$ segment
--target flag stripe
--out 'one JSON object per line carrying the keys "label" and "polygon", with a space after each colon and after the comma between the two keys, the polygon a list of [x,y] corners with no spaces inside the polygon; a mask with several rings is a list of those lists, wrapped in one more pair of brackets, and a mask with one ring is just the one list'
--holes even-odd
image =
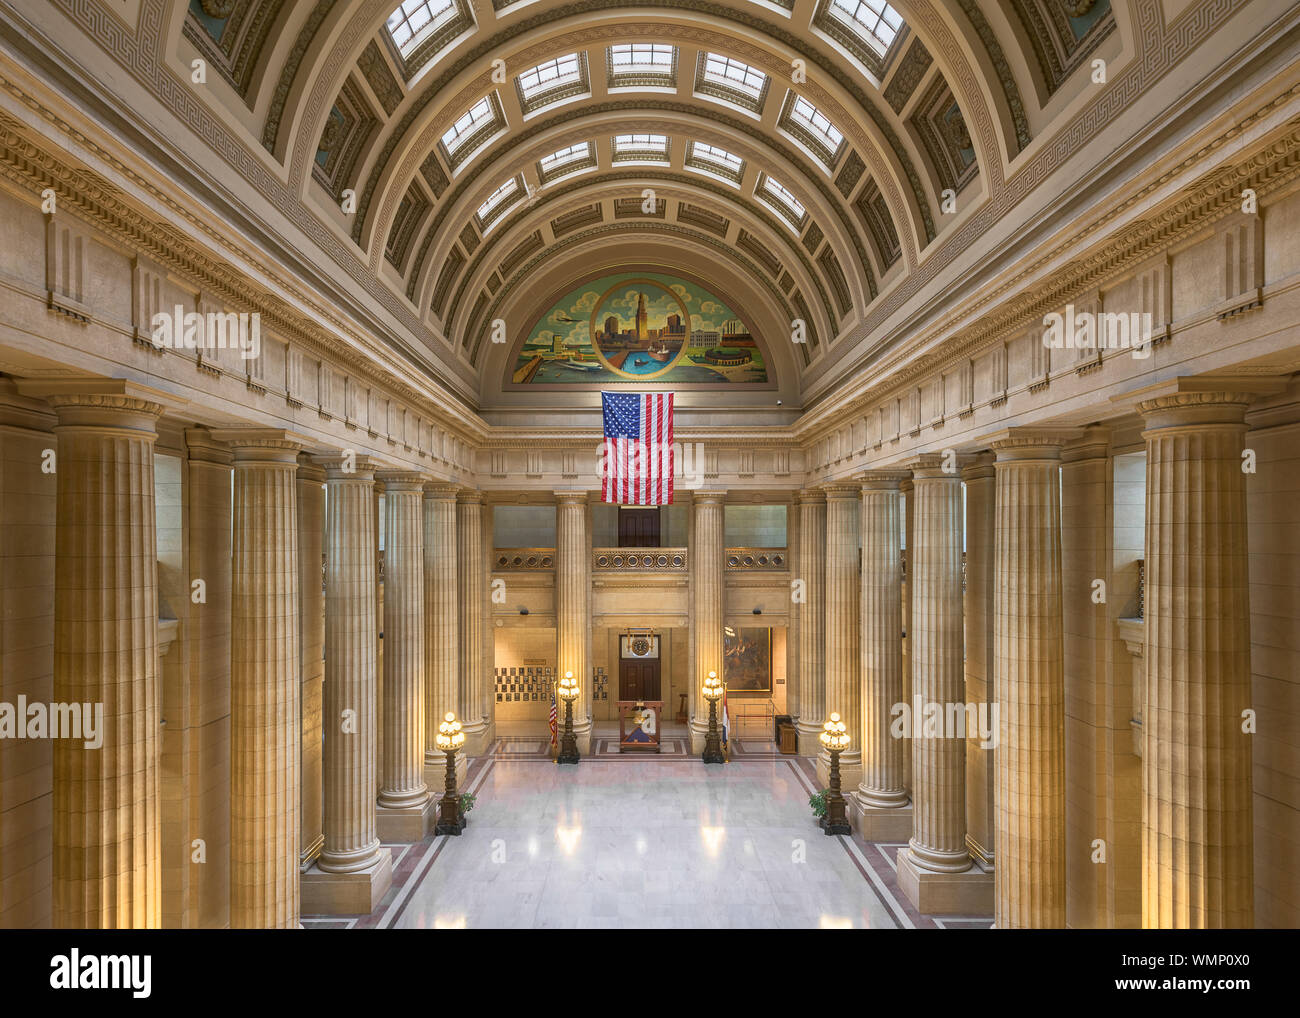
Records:
{"label": "flag stripe", "polygon": [[655,506],[672,504],[674,459],[673,440],[673,393],[602,393],[605,444],[603,453],[602,500],[609,503]]}

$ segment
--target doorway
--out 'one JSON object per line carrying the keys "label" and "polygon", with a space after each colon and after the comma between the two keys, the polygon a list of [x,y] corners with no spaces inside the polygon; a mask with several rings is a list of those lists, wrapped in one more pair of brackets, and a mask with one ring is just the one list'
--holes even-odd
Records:
{"label": "doorway", "polygon": [[659,659],[631,659],[625,658],[620,660],[619,689],[619,699],[625,701],[657,701],[661,700],[660,665]]}
{"label": "doorway", "polygon": [[634,508],[620,507],[618,515],[618,537],[619,547],[660,547],[660,510],[656,508]]}

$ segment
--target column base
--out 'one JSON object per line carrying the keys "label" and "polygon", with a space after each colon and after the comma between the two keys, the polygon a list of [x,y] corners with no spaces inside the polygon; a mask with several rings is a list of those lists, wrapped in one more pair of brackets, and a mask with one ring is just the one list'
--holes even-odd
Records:
{"label": "column base", "polygon": [[690,745],[690,751],[693,756],[701,756],[704,751],[708,733],[708,725],[706,721],[702,724],[693,718],[688,725],[688,729]]}
{"label": "column base", "polygon": [[575,739],[580,756],[590,756],[592,743],[592,721],[589,719],[582,722],[575,721],[573,728]]}
{"label": "column base", "polygon": [[386,843],[411,843],[423,840],[429,830],[432,817],[436,811],[435,801],[427,797],[422,803],[404,808],[390,808],[380,805],[376,806],[376,831],[380,841]]}
{"label": "column base", "polygon": [[375,862],[369,867],[360,871],[345,873],[323,872],[315,865],[301,876],[300,910],[303,914],[346,915],[367,915],[376,909],[391,886],[393,878],[391,853],[381,848]]}
{"label": "column base", "polygon": [[[840,766],[840,785],[842,794],[848,799],[852,798],[851,792],[859,786],[863,777],[863,769],[861,763],[846,762],[841,755]],[[817,757],[816,764],[816,774],[820,788],[824,789],[829,787],[829,779],[830,766],[829,753],[824,752]]]}
{"label": "column base", "polygon": [[928,869],[917,862],[909,847],[903,847],[897,853],[897,873],[900,890],[920,913],[930,915],[991,915],[994,907],[994,875],[975,862],[967,870],[955,873],[941,872]]}
{"label": "column base", "polygon": [[890,843],[909,842],[913,832],[913,808],[911,803],[894,807],[882,807],[866,803],[856,794],[849,797],[850,806],[849,813],[851,820],[865,841]]}
{"label": "column base", "polygon": [[489,726],[481,722],[464,725],[462,729],[465,736],[465,742],[460,751],[462,757],[475,757],[485,755],[492,745],[492,730]]}
{"label": "column base", "polygon": [[324,844],[323,834],[317,836],[311,845],[304,846],[300,853],[300,872],[305,874],[319,856]]}
{"label": "column base", "polygon": [[797,747],[797,755],[805,757],[816,757],[821,753],[823,748],[820,742],[820,735],[822,731],[822,726],[818,724],[806,724],[801,720],[796,723]]}
{"label": "column base", "polygon": [[[437,751],[431,756],[426,754],[423,774],[425,783],[430,792],[430,798],[435,801],[440,797],[445,784],[446,770],[445,755]],[[458,790],[462,790],[466,780],[468,761],[465,754],[458,751],[455,760],[456,781]]]}

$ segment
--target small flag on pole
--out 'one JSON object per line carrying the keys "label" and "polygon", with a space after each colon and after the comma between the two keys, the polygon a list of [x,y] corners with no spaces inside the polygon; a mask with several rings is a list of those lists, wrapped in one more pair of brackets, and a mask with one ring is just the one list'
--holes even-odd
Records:
{"label": "small flag on pole", "polygon": [[556,685],[552,681],[551,690],[551,696],[549,712],[549,727],[551,738],[551,747],[557,746],[558,741],[558,718],[556,696]]}
{"label": "small flag on pole", "polygon": [[729,749],[728,738],[729,721],[727,707],[727,694],[725,684],[723,690],[721,718],[721,741],[724,751]]}
{"label": "small flag on pole", "polygon": [[656,506],[672,504],[674,464],[673,447],[673,393],[602,393],[604,431],[602,501],[613,504]]}

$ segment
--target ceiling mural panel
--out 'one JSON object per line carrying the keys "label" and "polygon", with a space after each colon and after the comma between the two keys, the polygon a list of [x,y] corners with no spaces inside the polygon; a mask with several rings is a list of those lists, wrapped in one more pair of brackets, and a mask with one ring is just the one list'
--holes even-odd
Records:
{"label": "ceiling mural panel", "polygon": [[769,386],[771,379],[762,343],[731,305],[698,283],[667,274],[640,272],[602,275],[560,296],[526,333],[511,369],[511,382],[516,385],[607,385],[650,383],[675,386]]}

